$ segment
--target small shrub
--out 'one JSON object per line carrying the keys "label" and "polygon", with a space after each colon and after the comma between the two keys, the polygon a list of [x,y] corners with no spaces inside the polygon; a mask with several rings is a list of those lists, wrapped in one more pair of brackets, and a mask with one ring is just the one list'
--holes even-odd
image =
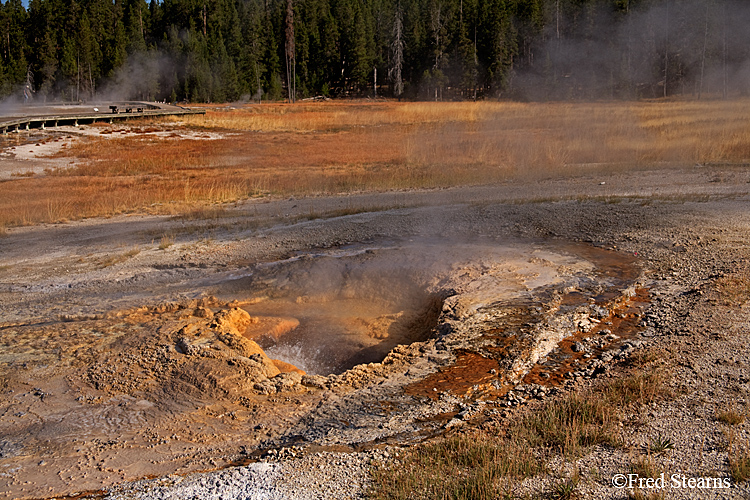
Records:
{"label": "small shrub", "polygon": [[131,258],[139,254],[141,250],[136,247],[135,247],[122,254],[124,258]]}
{"label": "small shrub", "polygon": [[715,285],[723,304],[727,306],[740,306],[746,303],[750,297],[750,278],[746,271],[718,278]]}
{"label": "small shrub", "polygon": [[414,448],[398,463],[378,466],[373,470],[373,482],[367,498],[380,499],[403,499],[412,498],[466,500],[497,499],[505,494],[505,483],[506,479],[530,477],[540,471],[540,466],[530,447],[507,438],[501,439],[486,434],[454,436],[441,441]]}
{"label": "small shrub", "polygon": [[101,269],[102,268],[109,267],[116,264],[123,262],[139,254],[141,251],[135,247],[128,251],[121,254],[115,255],[109,255],[99,263]]}
{"label": "small shrub", "polygon": [[638,404],[651,403],[660,397],[670,395],[665,383],[668,379],[668,374],[663,368],[655,367],[648,370],[635,373],[627,377],[613,381],[605,390],[605,396],[614,406],[623,407],[632,404]]}
{"label": "small shrub", "polygon": [[617,420],[606,403],[604,399],[591,395],[572,394],[564,399],[550,402],[540,411],[528,416],[522,426],[531,431],[530,442],[558,449],[566,456],[580,454],[582,448],[598,444],[616,445],[615,437],[616,433],[615,424]]}
{"label": "small shrub", "polygon": [[639,349],[633,352],[631,356],[628,359],[627,363],[632,366],[637,367],[643,367],[668,357],[667,353],[663,349],[653,348],[647,348],[645,349]]}
{"label": "small shrub", "polygon": [[641,478],[658,478],[664,470],[655,462],[653,456],[649,454],[635,458],[631,458],[630,465],[630,469],[631,473],[636,474]]}
{"label": "small shrub", "polygon": [[729,460],[731,478],[736,482],[743,482],[750,479],[750,452],[747,448],[741,447],[730,447]]}
{"label": "small shrub", "polygon": [[174,236],[170,234],[164,234],[160,240],[159,247],[157,247],[161,250],[165,250],[170,247],[174,244],[175,240]]}
{"label": "small shrub", "polygon": [[551,500],[570,500],[575,497],[575,490],[580,480],[580,476],[577,471],[572,477],[554,483],[550,495]]}
{"label": "small shrub", "polygon": [[737,425],[741,423],[746,419],[746,415],[735,410],[731,409],[732,410],[721,411],[716,414],[716,419],[721,422],[728,425]]}
{"label": "small shrub", "polygon": [[649,447],[650,451],[658,454],[670,450],[674,449],[674,444],[670,438],[660,434],[652,439]]}

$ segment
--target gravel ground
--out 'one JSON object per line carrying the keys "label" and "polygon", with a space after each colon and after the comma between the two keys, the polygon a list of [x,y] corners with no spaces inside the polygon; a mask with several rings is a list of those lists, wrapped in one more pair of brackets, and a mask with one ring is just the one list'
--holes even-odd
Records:
{"label": "gravel ground", "polygon": [[[522,385],[513,404],[494,396],[478,407],[471,397],[446,396],[433,401],[405,395],[402,388],[453,362],[455,353],[469,345],[478,352],[483,348],[472,336],[449,336],[485,321],[496,321],[503,309],[462,309],[460,300],[443,309],[442,324],[453,328],[443,340],[434,338],[394,352],[389,362],[318,380],[322,387],[254,396],[238,402],[223,396],[199,403],[201,396],[173,386],[155,390],[142,372],[119,372],[133,386],[112,385],[102,369],[110,365],[103,353],[138,360],[122,367],[146,367],[178,357],[161,355],[153,332],[169,337],[188,321],[196,325],[205,320],[164,304],[199,300],[210,291],[224,307],[245,286],[271,282],[294,288],[296,272],[316,269],[311,263],[336,261],[337,251],[362,250],[357,264],[416,242],[447,248],[457,241],[497,245],[520,241],[553,259],[593,259],[561,248],[599,248],[633,260],[637,273],[622,284],[649,290],[650,300],[638,314],[640,336],[617,346],[631,354],[657,348],[669,369],[674,397],[636,410],[623,421],[621,450],[596,448],[574,462],[550,462],[548,475],[529,480],[519,488],[532,495],[546,494],[554,481],[578,469],[582,478],[578,490],[584,498],[625,498],[629,490],[612,487],[613,476],[630,472],[630,465],[657,436],[668,436],[675,448],[656,458],[669,480],[674,473],[689,478],[728,478],[730,456],[750,444],[748,422],[727,425],[717,415],[733,408],[744,414],[750,404],[750,354],[747,349],[750,254],[745,243],[750,229],[748,213],[748,173],[738,168],[693,168],[478,188],[243,203],[210,220],[128,217],[10,230],[0,240],[0,301],[3,375],[0,414],[0,476],[8,480],[0,495],[5,498],[41,498],[109,487],[108,498],[363,498],[371,461],[390,460],[396,452],[422,438],[414,423],[425,417],[458,412],[459,419],[439,421],[430,429],[433,436],[447,427],[470,428],[497,414],[499,423],[540,402]],[[623,373],[628,359],[603,352],[594,359],[608,359],[597,378],[570,369],[561,390],[578,390]],[[607,280],[601,259],[595,272],[558,262],[554,265],[563,283],[594,294]],[[731,483],[731,488],[669,488],[666,498],[748,498],[747,483]],[[467,281],[451,281],[456,296],[471,297],[471,282],[503,271],[469,253],[476,265],[466,269]],[[576,312],[545,315],[547,323],[570,331]],[[262,265],[281,261],[288,274],[261,275]],[[528,297],[543,305],[542,290],[562,292],[552,284],[530,289]],[[176,234],[174,246],[159,250],[158,239],[165,233]],[[250,457],[262,461],[239,467],[231,465]],[[394,406],[386,412],[375,404],[383,400]],[[131,479],[157,475],[147,482]]]}
{"label": "gravel ground", "polygon": [[260,462],[216,472],[193,474],[185,477],[173,476],[131,483],[113,489],[104,497],[108,500],[124,500],[138,498],[148,498],[158,500],[197,498],[209,500],[233,499],[254,500],[284,500],[288,499],[311,500],[348,500],[362,497],[369,481],[368,469],[373,461],[387,460],[393,452],[384,449],[365,453],[343,453],[321,452],[303,454],[284,449],[280,454],[284,456],[271,456]]}

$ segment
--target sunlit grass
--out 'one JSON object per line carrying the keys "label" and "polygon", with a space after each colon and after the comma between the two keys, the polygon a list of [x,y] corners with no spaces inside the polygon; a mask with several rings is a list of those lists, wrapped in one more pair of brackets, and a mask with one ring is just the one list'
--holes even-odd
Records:
{"label": "sunlit grass", "polygon": [[158,248],[161,250],[165,250],[172,246],[175,242],[175,238],[173,234],[164,234],[160,240],[160,242]]}
{"label": "sunlit grass", "polygon": [[[535,103],[476,102],[442,103],[350,102],[305,103],[206,108],[207,114],[131,123],[138,133],[130,138],[108,134],[104,124],[99,136],[83,138],[57,154],[73,167],[42,177],[18,178],[0,183],[0,225],[11,226],[138,212],[174,214],[206,206],[260,196],[321,195],[363,191],[445,187],[574,176],[701,163],[742,164],[750,161],[750,100],[689,102]],[[149,131],[166,129],[208,131],[224,134],[221,139],[159,137]]]}
{"label": "sunlit grass", "polygon": [[569,394],[552,400],[512,421],[501,435],[483,431],[455,436],[412,448],[396,461],[375,466],[368,497],[375,500],[396,499],[477,499],[516,498],[511,493],[526,477],[554,478],[550,498],[573,498],[579,479],[577,473],[565,479],[558,469],[550,470],[545,467],[546,459],[555,456],[574,462],[594,445],[616,448],[624,446],[619,425],[627,411],[663,398],[671,397],[663,359],[637,360],[631,372],[622,378],[601,383],[592,390]]}
{"label": "sunlit grass", "polygon": [[102,268],[113,266],[120,263],[124,262],[140,253],[140,250],[136,247],[119,254],[110,254],[101,259],[98,263],[99,267]]}
{"label": "sunlit grass", "polygon": [[381,499],[407,499],[411,498],[465,500],[490,500],[501,498],[506,491],[509,479],[516,480],[531,477],[540,472],[540,462],[531,448],[521,441],[499,438],[484,434],[472,435],[455,435],[443,440],[418,447],[416,451],[407,453],[395,469],[384,464],[373,468],[373,479],[368,498]]}
{"label": "sunlit grass", "polygon": [[715,285],[719,298],[724,305],[729,306],[741,306],[750,300],[750,274],[746,271],[742,270],[734,273],[723,276],[717,279]]}

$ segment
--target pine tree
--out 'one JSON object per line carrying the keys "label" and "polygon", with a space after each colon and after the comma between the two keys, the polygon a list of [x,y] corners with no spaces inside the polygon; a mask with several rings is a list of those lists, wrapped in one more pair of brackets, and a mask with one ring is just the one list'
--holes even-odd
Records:
{"label": "pine tree", "polygon": [[146,40],[148,21],[148,8],[144,0],[131,0],[125,3],[125,7],[124,26],[127,39],[126,52],[130,54],[141,52],[145,52],[147,48]]}
{"label": "pine tree", "polygon": [[402,70],[404,59],[403,51],[404,47],[403,18],[403,14],[400,3],[396,6],[393,25],[393,37],[391,45],[391,66],[389,72],[389,76],[393,84],[393,95],[400,98],[403,93],[403,89]]}
{"label": "pine tree", "polygon": [[262,80],[265,68],[262,60],[265,46],[264,41],[265,12],[260,0],[253,0],[242,3],[238,15],[239,22],[242,27],[241,36],[243,43],[238,55],[238,84],[241,95],[261,101],[264,93]]}
{"label": "pine tree", "polygon": [[109,35],[104,39],[104,49],[103,72],[104,76],[112,77],[117,69],[121,67],[125,62],[127,58],[127,50],[128,42],[121,4],[115,3],[110,10],[107,22],[110,27]]}
{"label": "pine tree", "polygon": [[85,100],[94,98],[96,90],[96,83],[101,76],[101,68],[102,54],[100,45],[97,41],[93,31],[90,26],[88,13],[84,11],[81,16],[79,29],[77,35],[77,49],[78,73],[77,77],[78,87],[78,98]]}
{"label": "pine tree", "polygon": [[205,37],[202,31],[191,29],[188,35],[187,45],[185,45],[187,62],[184,87],[185,89],[185,95],[188,100],[195,102],[210,102],[211,98],[213,83],[213,78],[210,65],[208,61],[208,51]]}

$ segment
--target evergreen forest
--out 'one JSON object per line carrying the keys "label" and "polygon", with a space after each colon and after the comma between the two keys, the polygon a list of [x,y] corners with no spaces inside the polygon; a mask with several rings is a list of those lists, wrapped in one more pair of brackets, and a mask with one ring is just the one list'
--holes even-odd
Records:
{"label": "evergreen forest", "polygon": [[432,100],[507,99],[529,100],[636,99],[689,95],[693,97],[743,95],[750,87],[750,4],[737,0],[152,0],[29,0],[27,8],[20,0],[5,0],[0,7],[0,96],[17,99],[24,95],[35,101],[88,101],[98,99],[137,99],[200,102],[259,101],[316,97],[379,97]]}

